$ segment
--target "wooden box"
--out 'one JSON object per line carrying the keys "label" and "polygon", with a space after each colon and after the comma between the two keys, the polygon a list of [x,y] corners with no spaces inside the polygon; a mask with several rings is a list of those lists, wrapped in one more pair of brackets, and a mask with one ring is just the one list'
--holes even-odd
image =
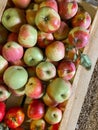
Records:
{"label": "wooden box", "polygon": [[[89,84],[94,68],[95,65],[98,57],[98,11],[97,7],[94,6],[88,3],[82,1],[78,1],[81,6],[90,13],[90,14],[92,18],[93,19],[91,28],[89,44],[86,46],[83,53],[88,54],[92,62],[92,66],[91,70],[88,71],[81,66],[78,67],[74,80],[72,85],[73,87],[73,92],[71,97],[68,101],[65,111],[64,110],[62,121],[61,121],[59,130],[75,130],[76,124],[78,120],[79,115],[84,101],[88,88]],[[24,100],[24,97],[15,97],[11,96],[6,102],[8,108],[14,106],[21,105]],[[6,5],[7,0],[0,0],[0,19],[1,17],[3,12]],[[25,106],[29,103],[28,99],[26,99],[25,102]],[[27,129],[26,127],[25,129]]]}

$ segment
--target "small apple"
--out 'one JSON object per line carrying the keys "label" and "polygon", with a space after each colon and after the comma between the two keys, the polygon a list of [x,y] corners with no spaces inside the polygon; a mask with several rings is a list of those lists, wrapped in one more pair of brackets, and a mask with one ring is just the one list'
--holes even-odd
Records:
{"label": "small apple", "polygon": [[6,112],[6,104],[4,102],[0,102],[0,122],[3,120]]}
{"label": "small apple", "polygon": [[40,62],[43,60],[44,56],[43,57],[43,52],[40,48],[35,46],[36,47],[33,47],[29,48],[25,51],[24,56],[23,58],[26,65],[29,66],[35,66]]}
{"label": "small apple", "polygon": [[10,128],[16,128],[20,126],[21,126],[24,121],[25,115],[23,109],[20,107],[11,107],[13,108],[9,108],[5,115],[4,121],[6,125]]}
{"label": "small apple", "polygon": [[37,120],[43,118],[43,117],[45,113],[45,106],[43,102],[41,100],[37,99],[33,99],[29,105],[28,104],[27,112],[27,116],[32,119],[35,120]]}
{"label": "small apple", "polygon": [[12,0],[12,1],[16,7],[24,9],[27,8],[31,1],[32,0]]}
{"label": "small apple", "polygon": [[74,77],[76,70],[75,64],[71,61],[68,61],[64,60],[60,62],[57,69],[58,75],[60,77],[66,80],[70,80]]}
{"label": "small apple", "polygon": [[28,79],[28,74],[25,68],[21,66],[17,66],[13,65],[14,66],[10,66],[4,71],[3,78],[4,82],[9,88],[16,89],[22,88],[26,83]]}
{"label": "small apple", "polygon": [[2,54],[5,59],[10,62],[14,62],[21,59],[23,56],[24,50],[22,46],[16,42],[12,41],[9,42],[8,42],[3,46],[2,50]]}
{"label": "small apple", "polygon": [[54,125],[52,124],[56,124],[60,122],[62,118],[62,112],[59,108],[55,107],[48,107],[45,114],[44,118],[46,121],[48,123]]}
{"label": "small apple", "polygon": [[36,74],[38,77],[40,79],[44,81],[47,81],[55,77],[56,75],[56,69],[54,65],[55,64],[50,63],[52,62],[45,61],[44,62],[40,62],[36,67]]}
{"label": "small apple", "polygon": [[61,22],[59,14],[53,9],[49,7],[43,7],[39,9],[36,15],[35,19],[35,23],[39,30],[45,32],[49,33],[54,32],[60,27],[60,22]]}
{"label": "small apple", "polygon": [[41,130],[45,130],[46,124],[46,122],[42,119],[38,119],[40,120],[32,120],[30,123],[30,130],[37,130],[35,129]]}
{"label": "small apple", "polygon": [[26,23],[25,15],[24,11],[18,8],[9,8],[5,10],[2,16],[2,20],[1,18],[2,23],[6,29],[7,28],[9,31],[14,32],[18,32],[22,24]]}
{"label": "small apple", "polygon": [[25,94],[29,97],[35,99],[36,99],[40,98],[43,94],[44,89],[42,84],[41,80],[36,77],[30,77],[28,80],[28,81],[25,86]]}
{"label": "small apple", "polygon": [[8,99],[10,97],[11,93],[7,88],[5,84],[0,84],[0,102],[4,101]]}
{"label": "small apple", "polygon": [[52,42],[53,42],[54,38],[53,34],[51,33],[47,33],[40,31],[38,31],[37,45],[41,48],[45,48],[46,46]]}
{"label": "small apple", "polygon": [[59,41],[55,41],[51,43],[45,48],[45,53],[48,59],[50,59],[52,61],[59,61],[63,59],[65,55],[65,47],[63,43],[64,42]]}
{"label": "small apple", "polygon": [[88,44],[90,35],[88,31],[84,28],[80,27],[76,27],[72,28],[68,35],[68,37],[69,43],[79,49],[84,47]]}
{"label": "small apple", "polygon": [[68,100],[71,95],[71,83],[70,82],[65,80],[61,78],[55,78],[55,79],[51,81],[47,87],[46,91],[47,93],[50,97],[50,98],[59,103],[61,103],[65,101],[66,100]]}
{"label": "small apple", "polygon": [[18,34],[14,32],[10,32],[12,33],[9,33],[7,40],[7,42],[11,41],[18,42]]}
{"label": "small apple", "polygon": [[91,23],[91,18],[90,14],[86,11],[78,11],[76,15],[73,17],[71,22],[73,27],[78,27],[78,26],[82,27],[86,29],[90,27]]}
{"label": "small apple", "polygon": [[36,44],[37,40],[37,30],[32,26],[28,24],[25,24],[21,26],[19,32],[18,37],[18,41],[22,46],[27,48],[32,47]]}

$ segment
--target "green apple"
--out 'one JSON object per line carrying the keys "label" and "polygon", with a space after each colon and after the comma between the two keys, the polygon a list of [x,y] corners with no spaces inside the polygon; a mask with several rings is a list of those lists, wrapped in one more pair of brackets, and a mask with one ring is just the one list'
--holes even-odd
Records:
{"label": "green apple", "polygon": [[22,88],[26,83],[28,79],[28,74],[26,70],[21,66],[16,66],[14,65],[9,67],[4,71],[3,78],[4,82],[9,88],[16,89]]}

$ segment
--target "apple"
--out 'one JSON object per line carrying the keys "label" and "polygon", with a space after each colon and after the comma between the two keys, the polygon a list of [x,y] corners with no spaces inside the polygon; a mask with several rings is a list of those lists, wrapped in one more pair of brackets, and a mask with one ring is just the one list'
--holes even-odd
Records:
{"label": "apple", "polygon": [[10,32],[12,33],[9,33],[7,40],[7,42],[11,41],[18,42],[18,34],[14,32]]}
{"label": "apple", "polygon": [[4,71],[5,71],[8,66],[8,62],[1,54],[0,56],[0,75],[2,75]]}
{"label": "apple", "polygon": [[18,41],[22,46],[27,48],[32,47],[36,44],[37,40],[37,30],[32,26],[28,24],[25,24],[21,26],[19,32],[18,37]]}
{"label": "apple", "polygon": [[25,129],[21,127],[18,127],[16,128],[10,130],[25,130]]}
{"label": "apple", "polygon": [[30,77],[28,80],[28,81],[25,86],[25,94],[29,97],[34,99],[38,99],[38,98],[42,97],[44,89],[42,83],[42,81],[36,77]]}
{"label": "apple", "polygon": [[20,60],[16,60],[16,61],[10,63],[10,65],[15,65],[19,66],[26,67],[26,65],[23,60],[22,57]]}
{"label": "apple", "polygon": [[38,120],[42,118],[43,118],[43,117],[45,113],[45,105],[44,104],[41,100],[37,99],[33,99],[29,105],[28,104],[27,112],[27,116],[33,120]]}
{"label": "apple", "polygon": [[2,54],[5,59],[10,62],[14,62],[21,59],[23,56],[24,50],[22,46],[16,42],[12,41],[9,42],[8,42],[3,46],[2,50]]}
{"label": "apple", "polygon": [[62,1],[58,3],[58,10],[60,17],[64,20],[68,20],[74,17],[76,14],[78,10],[78,3],[76,1],[70,2],[66,2]]}
{"label": "apple", "polygon": [[43,7],[39,9],[36,15],[35,19],[35,23],[38,29],[41,31],[49,33],[54,32],[60,27],[60,24],[61,20],[59,14],[53,9],[49,7]]}
{"label": "apple", "polygon": [[25,51],[24,56],[23,58],[26,65],[29,66],[35,66],[40,62],[42,61],[44,57],[43,52],[39,47],[36,46],[34,47],[29,48]]}
{"label": "apple", "polygon": [[4,101],[8,99],[10,97],[11,93],[7,88],[5,84],[0,84],[0,102]]}
{"label": "apple", "polygon": [[20,107],[11,107],[13,108],[9,108],[5,115],[4,122],[9,128],[16,128],[22,125],[23,121],[24,123],[25,115],[23,109]]}
{"label": "apple", "polygon": [[75,64],[71,61],[64,60],[62,61],[58,64],[57,73],[58,71],[58,76],[66,80],[70,80],[74,77],[76,70]]}
{"label": "apple", "polygon": [[46,7],[44,6],[50,7],[56,11],[57,12],[58,12],[58,8],[57,1],[55,0],[48,0],[41,2],[39,8]]}
{"label": "apple", "polygon": [[28,79],[28,74],[25,68],[21,66],[17,66],[14,65],[10,66],[4,71],[3,78],[4,82],[9,88],[16,89],[22,88],[26,83]]}
{"label": "apple", "polygon": [[59,108],[55,107],[48,107],[44,116],[44,118],[46,121],[48,123],[54,125],[52,124],[56,124],[60,122],[62,118],[62,112]]}
{"label": "apple", "polygon": [[50,59],[52,61],[59,61],[63,59],[65,55],[65,47],[63,43],[64,42],[59,41],[55,41],[50,44],[45,48],[45,53],[48,59]]}
{"label": "apple", "polygon": [[3,13],[1,21],[2,21],[3,26],[9,30],[9,31],[14,32],[18,32],[22,24],[26,23],[25,14],[26,13],[22,10],[18,8],[13,8],[15,7],[11,8],[5,9],[4,13]]}
{"label": "apple", "polygon": [[0,101],[0,122],[3,120],[6,112],[6,104],[5,103]]}
{"label": "apple", "polygon": [[77,13],[72,19],[71,24],[72,22],[72,27],[78,27],[79,26],[84,28],[87,29],[90,27],[91,23],[91,18],[90,14],[86,11],[80,10],[82,11],[78,11]]}
{"label": "apple", "polygon": [[62,20],[59,28],[59,29],[53,33],[54,38],[57,40],[63,40],[67,38],[69,31],[69,27],[67,23],[63,21]]}
{"label": "apple", "polygon": [[46,124],[46,122],[42,119],[38,119],[40,120],[32,120],[30,123],[30,130],[37,130],[35,129],[41,130],[45,130]]}
{"label": "apple", "polygon": [[47,94],[51,97],[50,98],[59,103],[61,103],[65,101],[66,100],[68,100],[71,95],[71,83],[70,82],[58,77],[56,78],[49,83],[46,90]]}
{"label": "apple", "polygon": [[63,101],[65,102],[59,103],[57,107],[61,110],[62,110],[63,113],[66,108],[68,101],[68,100]]}
{"label": "apple", "polygon": [[27,8],[31,1],[32,0],[12,0],[12,1],[16,7],[24,9]]}
{"label": "apple", "polygon": [[88,31],[89,30],[84,29],[86,28],[79,27],[75,27],[71,29],[68,35],[68,39],[71,46],[72,45],[78,49],[82,48],[86,46],[88,44],[90,35]]}
{"label": "apple", "polygon": [[46,0],[34,0],[34,2],[39,3],[43,2],[44,1]]}
{"label": "apple", "polygon": [[48,130],[59,130],[60,123],[59,123],[52,125],[48,127]]}
{"label": "apple", "polygon": [[42,98],[45,104],[50,107],[55,107],[59,104],[55,101],[50,97],[49,96],[46,92]]}
{"label": "apple", "polygon": [[40,62],[36,67],[36,74],[38,77],[40,79],[44,81],[47,81],[55,77],[56,75],[56,68],[53,63],[46,61],[42,61],[44,62]]}
{"label": "apple", "polygon": [[52,42],[53,42],[54,38],[53,34],[51,33],[47,33],[40,31],[38,31],[37,45],[41,48],[45,48],[46,46]]}

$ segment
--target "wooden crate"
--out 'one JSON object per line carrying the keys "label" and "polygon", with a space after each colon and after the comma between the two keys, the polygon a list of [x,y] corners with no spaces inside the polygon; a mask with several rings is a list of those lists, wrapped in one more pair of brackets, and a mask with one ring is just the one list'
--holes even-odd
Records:
{"label": "wooden crate", "polygon": [[[76,73],[72,86],[73,86],[73,91],[72,95],[68,101],[65,111],[64,110],[62,121],[61,121],[59,130],[75,130],[76,124],[78,120],[79,115],[84,101],[88,88],[91,77],[98,57],[98,23],[97,25],[98,19],[98,11],[97,7],[94,6],[85,2],[78,0],[79,4],[86,10],[89,12],[93,20],[90,34],[90,38],[89,43],[85,48],[83,52],[83,53],[87,54],[90,58],[92,62],[92,67],[90,71],[85,70],[82,66],[79,66]],[[21,96],[22,97],[16,97],[12,95],[6,102],[8,108],[14,106],[18,106],[22,105],[22,102],[24,102],[25,97]],[[7,0],[0,0],[0,19],[1,17],[3,12],[6,5]],[[25,105],[23,106],[27,107],[26,106],[29,102],[29,100],[27,99],[25,101]],[[25,128],[26,130],[26,127]]]}

